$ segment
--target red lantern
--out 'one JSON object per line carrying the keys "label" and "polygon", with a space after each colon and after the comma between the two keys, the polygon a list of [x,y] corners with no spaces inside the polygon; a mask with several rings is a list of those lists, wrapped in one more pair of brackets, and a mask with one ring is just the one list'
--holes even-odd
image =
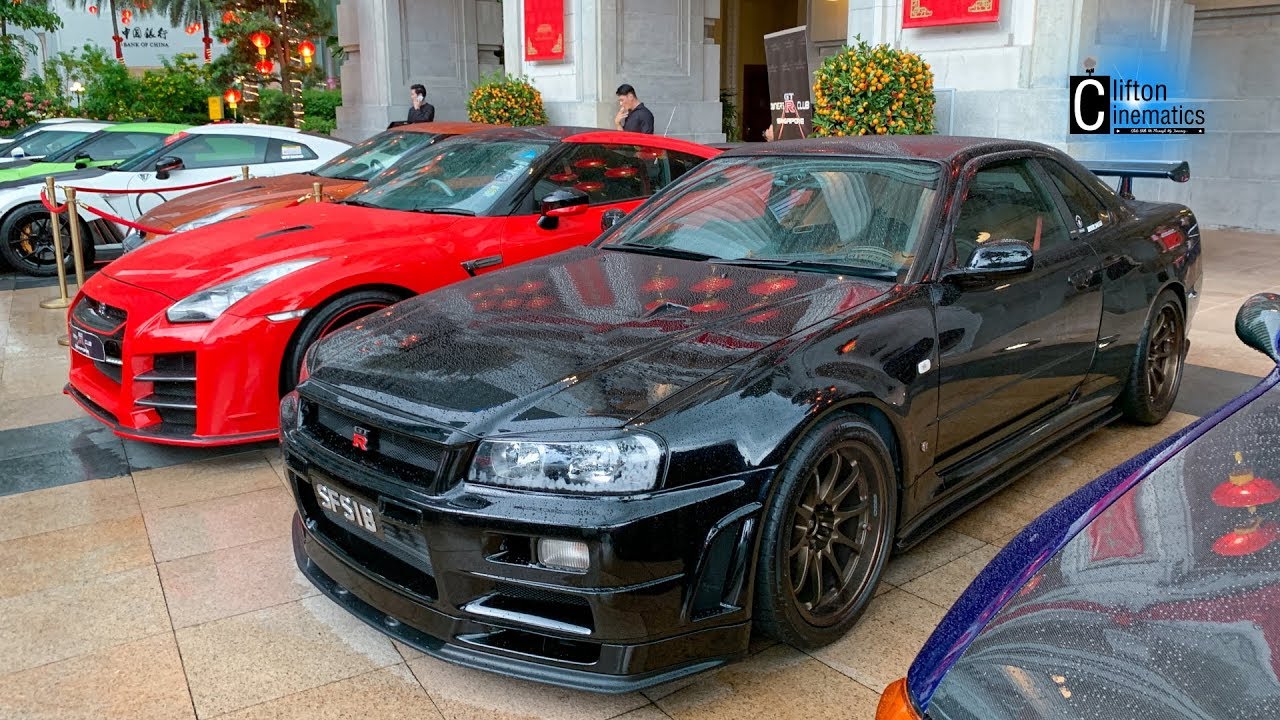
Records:
{"label": "red lantern", "polygon": [[313,43],[305,40],[298,45],[298,51],[304,61],[304,64],[308,65],[312,64],[312,60],[315,53],[315,47]]}
{"label": "red lantern", "polygon": [[124,25],[129,25],[132,20],[133,14],[132,10],[125,9],[120,12],[120,22]]}
{"label": "red lantern", "polygon": [[249,35],[249,40],[258,49],[260,56],[265,57],[267,48],[271,45],[272,41],[269,35],[263,31],[259,31]]}
{"label": "red lantern", "polygon": [[97,15],[99,11],[98,5],[89,5],[86,10],[92,15]]}
{"label": "red lantern", "polygon": [[232,110],[235,110],[242,97],[241,93],[233,88],[227,90],[224,94],[224,98]]}
{"label": "red lantern", "polygon": [[189,24],[185,29],[186,34],[193,35],[199,33],[202,29],[202,25],[198,23]]}
{"label": "red lantern", "polygon": [[274,64],[272,60],[268,59],[263,59],[256,63],[255,67],[258,72],[264,74],[270,74],[274,69]]}
{"label": "red lantern", "polygon": [[239,21],[234,12],[228,11],[223,14],[222,19],[223,24],[233,24]]}

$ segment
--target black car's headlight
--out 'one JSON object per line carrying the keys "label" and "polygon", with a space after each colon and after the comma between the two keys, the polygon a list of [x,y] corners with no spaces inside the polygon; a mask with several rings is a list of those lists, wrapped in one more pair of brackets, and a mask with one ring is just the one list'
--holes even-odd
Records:
{"label": "black car's headlight", "polygon": [[487,440],[480,443],[468,475],[469,483],[542,491],[593,494],[617,494],[649,491],[657,486],[664,465],[665,447],[657,436],[637,431],[616,431],[605,433],[544,434]]}

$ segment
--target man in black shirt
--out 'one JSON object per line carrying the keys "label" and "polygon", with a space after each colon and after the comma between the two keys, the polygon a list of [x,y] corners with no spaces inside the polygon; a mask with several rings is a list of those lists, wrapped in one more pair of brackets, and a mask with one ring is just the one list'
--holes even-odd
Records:
{"label": "man in black shirt", "polygon": [[615,118],[615,129],[650,134],[654,134],[654,115],[638,100],[634,88],[628,84],[624,84],[618,87],[616,94],[618,98],[620,109]]}
{"label": "man in black shirt", "polygon": [[435,114],[435,107],[427,102],[425,96],[425,87],[421,84],[415,84],[411,86],[411,98],[412,106],[408,114],[407,122],[412,123],[433,122]]}

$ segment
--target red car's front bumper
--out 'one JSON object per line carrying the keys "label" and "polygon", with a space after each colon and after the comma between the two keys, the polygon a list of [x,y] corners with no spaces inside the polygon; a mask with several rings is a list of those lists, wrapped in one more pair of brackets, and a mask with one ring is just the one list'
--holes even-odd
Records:
{"label": "red car's front bumper", "polygon": [[245,318],[226,313],[213,323],[169,323],[164,312],[174,301],[165,296],[97,274],[76,297],[68,318],[70,330],[87,332],[102,343],[104,359],[97,360],[73,351],[69,381],[64,391],[92,415],[123,437],[166,444],[197,446],[237,444],[277,438],[280,371],[282,357],[298,321],[273,322],[265,318]]}

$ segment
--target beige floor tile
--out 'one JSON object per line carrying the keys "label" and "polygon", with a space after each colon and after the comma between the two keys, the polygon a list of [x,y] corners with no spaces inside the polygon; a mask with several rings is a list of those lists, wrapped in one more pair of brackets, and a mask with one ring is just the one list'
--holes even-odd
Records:
{"label": "beige floor tile", "polygon": [[155,568],[148,566],[92,579],[73,585],[66,585],[0,600],[0,674],[14,672],[104,649],[169,630],[169,621]]}
{"label": "beige floor tile", "polygon": [[843,639],[811,653],[817,659],[879,693],[891,682],[904,675],[915,656],[945,613],[944,608],[900,590],[894,591],[873,600],[855,627]]}
{"label": "beige floor tile", "polygon": [[140,503],[144,511],[178,506],[211,499],[230,496],[280,486],[280,479],[258,450],[159,469],[135,471],[133,475]]}
{"label": "beige floor tile", "polygon": [[171,633],[165,632],[144,639],[18,673],[0,677],[0,717],[27,720],[177,720],[194,716],[175,642]]}
{"label": "beige floor tile", "polygon": [[77,526],[139,515],[140,511],[132,482],[128,476],[82,482],[18,494],[0,497],[0,514],[5,520],[0,526],[0,541],[8,540]]}
{"label": "beige floor tile", "polygon": [[393,645],[406,661],[412,660],[424,656],[423,653],[409,646],[394,640]]}
{"label": "beige floor tile", "polygon": [[721,719],[725,720],[755,717],[784,718],[869,718],[873,716],[878,699],[877,693],[816,660],[785,645],[779,645],[740,663],[733,664],[701,678],[694,684],[657,701],[657,706],[675,720]]}
{"label": "beige floor tile", "polygon": [[157,563],[255,542],[288,534],[294,509],[293,501],[283,488],[277,486],[270,489],[147,512],[145,518]]}
{"label": "beige floor tile", "polygon": [[1012,489],[1040,498],[1048,502],[1058,502],[1106,472],[1110,468],[1064,455],[1060,455],[1051,459],[1029,473],[1012,485]]}
{"label": "beige floor tile", "polygon": [[993,545],[983,545],[977,549],[919,577],[901,586],[901,589],[943,607],[950,607],[977,575],[995,556],[1000,549]]}
{"label": "beige floor tile", "polygon": [[656,706],[651,704],[626,713],[619,716],[613,720],[669,720],[669,716]]}
{"label": "beige floor tile", "polygon": [[4,430],[62,421],[86,416],[85,412],[68,397],[60,393],[48,394],[31,397],[19,397],[7,394],[0,394],[0,430]]}
{"label": "beige floor tile", "polygon": [[285,535],[263,541],[161,563],[159,571],[173,625],[178,629],[286,603],[317,594],[317,590],[298,570],[294,559],[290,535]]}
{"label": "beige floor tile", "polygon": [[284,460],[278,447],[272,447],[261,451],[261,453],[278,476],[283,483],[287,479]]}
{"label": "beige floor tile", "polygon": [[388,667],[277,699],[220,717],[218,720],[437,720],[442,717],[407,667],[402,664]]}
{"label": "beige floor tile", "polygon": [[943,528],[907,552],[891,558],[883,576],[883,581],[896,586],[911,581],[956,559],[983,546],[983,541],[963,534],[949,528]]}
{"label": "beige floor tile", "polygon": [[60,393],[68,378],[69,368],[69,358],[18,357],[6,360],[0,373],[0,394],[13,398],[29,398]]}
{"label": "beige floor tile", "polygon": [[507,720],[541,718],[555,718],[563,720],[604,720],[646,705],[649,701],[638,693],[615,695],[596,694],[507,678],[497,674],[466,668],[423,656],[410,662],[409,666],[447,720]]}
{"label": "beige floor tile", "polygon": [[0,542],[0,598],[7,598],[61,585],[71,584],[129,569],[152,564],[151,550],[141,515],[108,521]]}
{"label": "beige floor tile", "polygon": [[199,718],[213,717],[400,663],[401,658],[386,638],[328,600],[319,596],[175,631]]}
{"label": "beige floor tile", "polygon": [[1274,363],[1264,355],[1243,344],[1236,336],[1230,326],[1223,328],[1211,326],[1207,323],[1202,326],[1197,319],[1190,334],[1191,347],[1187,357],[1187,363],[1228,371],[1263,377],[1274,367]]}
{"label": "beige floor tile", "polygon": [[994,544],[997,540],[1013,531],[1019,530],[1041,514],[1053,504],[1046,500],[1010,487],[1000,492],[958,518],[947,526],[951,530]]}

